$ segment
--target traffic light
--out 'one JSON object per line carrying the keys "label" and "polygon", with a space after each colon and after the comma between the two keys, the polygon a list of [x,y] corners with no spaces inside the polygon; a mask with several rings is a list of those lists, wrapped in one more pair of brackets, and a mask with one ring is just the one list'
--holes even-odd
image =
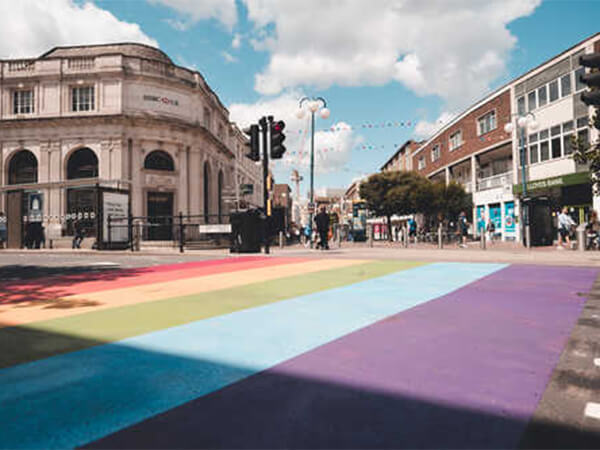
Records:
{"label": "traffic light", "polygon": [[259,140],[259,129],[258,125],[254,124],[247,128],[242,131],[249,137],[249,142],[245,144],[248,148],[249,152],[244,155],[253,161],[260,161]]}
{"label": "traffic light", "polygon": [[270,157],[273,159],[281,159],[286,150],[285,146],[282,144],[285,139],[285,135],[283,133],[286,124],[282,121],[278,121],[271,123],[271,144]]}
{"label": "traffic light", "polygon": [[596,52],[596,53],[587,54],[580,56],[579,63],[583,66],[591,69],[591,72],[580,75],[580,81],[588,86],[591,90],[582,92],[580,99],[587,105],[593,105],[597,106],[600,105],[600,53]]}

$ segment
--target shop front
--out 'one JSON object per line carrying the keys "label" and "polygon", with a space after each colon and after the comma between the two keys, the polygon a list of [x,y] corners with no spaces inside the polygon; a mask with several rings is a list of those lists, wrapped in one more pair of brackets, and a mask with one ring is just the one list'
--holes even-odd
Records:
{"label": "shop front", "polygon": [[567,207],[569,214],[576,224],[586,223],[589,219],[593,206],[593,196],[589,172],[579,172],[571,174],[543,179],[530,181],[526,184],[527,194],[523,199],[523,189],[521,184],[512,186],[515,196],[519,196],[521,202],[528,206],[531,238],[533,245],[552,245],[557,235],[557,217],[563,207]]}

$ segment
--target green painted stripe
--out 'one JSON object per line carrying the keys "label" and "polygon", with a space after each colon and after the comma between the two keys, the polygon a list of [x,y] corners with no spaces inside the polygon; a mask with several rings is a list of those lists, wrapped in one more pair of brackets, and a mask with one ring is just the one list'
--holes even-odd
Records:
{"label": "green painted stripe", "polygon": [[423,265],[424,263],[397,261],[380,261],[288,277],[221,290],[131,305],[13,327],[0,329],[0,368],[36,360],[55,355],[83,349],[183,324],[316,292],[331,289]]}

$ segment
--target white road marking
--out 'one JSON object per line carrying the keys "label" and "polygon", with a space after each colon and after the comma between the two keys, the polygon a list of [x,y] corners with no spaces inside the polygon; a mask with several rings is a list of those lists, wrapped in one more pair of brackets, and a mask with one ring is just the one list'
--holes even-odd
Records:
{"label": "white road marking", "polygon": [[595,358],[594,361],[594,365],[598,367],[600,367],[600,358]]}
{"label": "white road marking", "polygon": [[588,402],[586,405],[584,413],[586,417],[594,418],[595,419],[600,420],[600,403]]}

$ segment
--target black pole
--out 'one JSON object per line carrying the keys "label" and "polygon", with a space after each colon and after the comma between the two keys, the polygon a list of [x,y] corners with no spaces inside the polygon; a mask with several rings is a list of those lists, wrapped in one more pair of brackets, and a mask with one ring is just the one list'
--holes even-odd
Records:
{"label": "black pole", "polygon": [[112,247],[112,217],[109,213],[107,220],[108,224],[108,238],[107,236],[108,244],[108,249],[110,250]]}
{"label": "black pole", "polygon": [[264,242],[265,254],[270,254],[269,239],[269,226],[268,203],[268,197],[269,195],[267,187],[267,183],[269,162],[268,139],[268,123],[266,118],[262,117],[259,122],[262,131],[263,151],[263,206],[265,215],[264,232]]}
{"label": "black pole", "polygon": [[133,219],[130,211],[128,214],[128,239],[131,249],[132,252],[134,252],[133,232]]}
{"label": "black pole", "polygon": [[179,243],[180,253],[184,253],[184,232],[183,215],[181,211],[180,210],[179,216],[180,226],[180,230]]}

